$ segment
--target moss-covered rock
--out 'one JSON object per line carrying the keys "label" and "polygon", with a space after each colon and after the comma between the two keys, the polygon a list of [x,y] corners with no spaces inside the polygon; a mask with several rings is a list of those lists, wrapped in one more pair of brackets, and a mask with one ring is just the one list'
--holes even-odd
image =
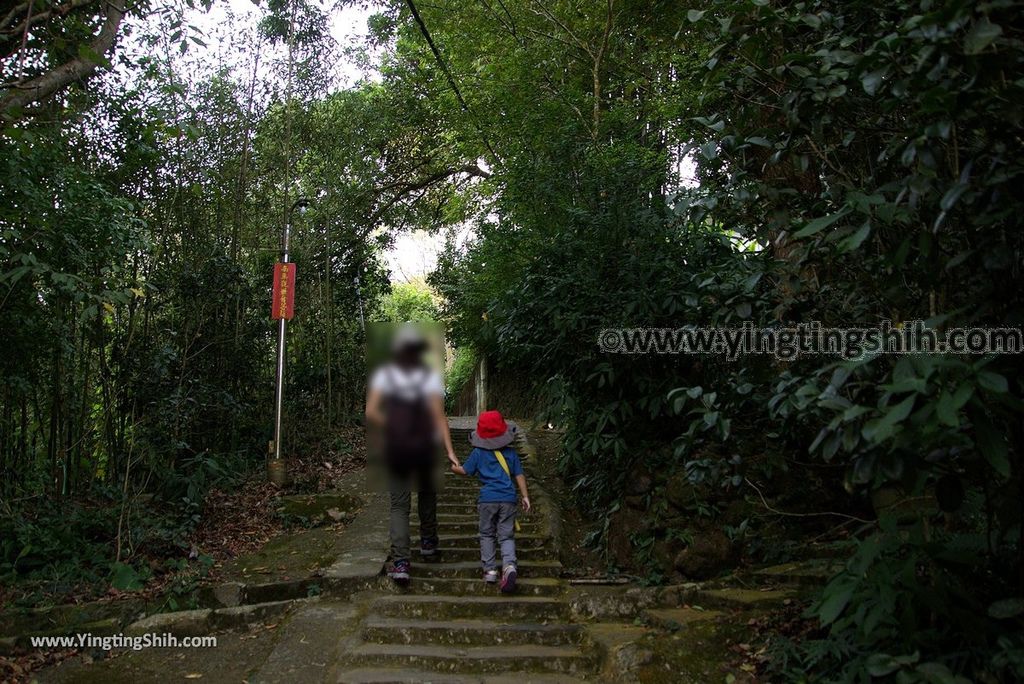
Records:
{"label": "moss-covered rock", "polygon": [[731,541],[721,530],[711,529],[694,536],[692,543],[676,555],[673,564],[676,570],[687,578],[700,580],[712,578],[728,567],[734,559],[734,550]]}

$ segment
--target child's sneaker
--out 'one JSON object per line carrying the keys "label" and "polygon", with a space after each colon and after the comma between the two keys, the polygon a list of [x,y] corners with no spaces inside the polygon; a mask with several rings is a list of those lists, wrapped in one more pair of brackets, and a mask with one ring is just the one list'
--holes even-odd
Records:
{"label": "child's sneaker", "polygon": [[498,573],[496,569],[490,569],[484,571],[484,581],[492,584],[498,582]]}
{"label": "child's sneaker", "polygon": [[511,593],[515,591],[517,578],[517,572],[516,565],[510,565],[505,566],[502,575],[500,589],[502,593]]}
{"label": "child's sneaker", "polygon": [[421,556],[426,557],[434,556],[437,552],[437,541],[432,539],[422,539],[420,551]]}
{"label": "child's sneaker", "polygon": [[408,560],[400,559],[393,562],[387,573],[389,578],[393,580],[397,584],[401,586],[407,586],[410,582],[410,564]]}

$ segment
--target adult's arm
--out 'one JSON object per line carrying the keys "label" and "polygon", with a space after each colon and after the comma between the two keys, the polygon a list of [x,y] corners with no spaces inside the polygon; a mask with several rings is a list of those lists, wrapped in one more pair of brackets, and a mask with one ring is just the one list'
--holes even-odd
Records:
{"label": "adult's arm", "polygon": [[437,432],[441,436],[446,452],[448,460],[455,466],[459,466],[459,462],[454,450],[449,428],[448,421],[444,408],[444,400],[443,396],[431,396],[431,406],[434,417]]}
{"label": "adult's arm", "polygon": [[382,408],[383,395],[380,390],[371,387],[368,392],[365,414],[368,424],[374,427],[379,427],[383,425],[384,421],[384,416]]}

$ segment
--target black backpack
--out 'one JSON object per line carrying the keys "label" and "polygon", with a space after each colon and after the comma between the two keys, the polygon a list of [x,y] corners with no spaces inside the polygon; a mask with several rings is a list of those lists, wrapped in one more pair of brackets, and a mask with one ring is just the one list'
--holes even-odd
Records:
{"label": "black backpack", "polygon": [[[385,397],[386,419],[385,424],[386,456],[393,465],[414,465],[430,459],[434,451],[434,424],[427,395],[423,386],[428,376],[424,373],[420,386],[415,388],[412,396],[402,396],[395,390]],[[385,367],[385,372],[391,376],[392,386],[397,388],[391,367]]]}

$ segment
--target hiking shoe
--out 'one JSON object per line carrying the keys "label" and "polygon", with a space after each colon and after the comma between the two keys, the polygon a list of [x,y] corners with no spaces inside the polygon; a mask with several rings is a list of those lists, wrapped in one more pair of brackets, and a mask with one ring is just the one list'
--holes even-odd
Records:
{"label": "hiking shoe", "polygon": [[389,578],[393,580],[397,584],[401,586],[405,586],[409,584],[410,580],[410,571],[411,567],[409,561],[404,559],[400,559],[393,562],[387,573]]}
{"label": "hiking shoe", "polygon": [[498,582],[498,571],[495,569],[484,570],[484,581],[492,584]]}
{"label": "hiking shoe", "polygon": [[517,570],[515,565],[506,565],[503,571],[500,587],[501,593],[511,593],[515,591],[517,578]]}
{"label": "hiking shoe", "polygon": [[421,556],[426,557],[434,556],[437,552],[437,548],[438,544],[436,540],[432,539],[422,539],[421,542],[420,552]]}

